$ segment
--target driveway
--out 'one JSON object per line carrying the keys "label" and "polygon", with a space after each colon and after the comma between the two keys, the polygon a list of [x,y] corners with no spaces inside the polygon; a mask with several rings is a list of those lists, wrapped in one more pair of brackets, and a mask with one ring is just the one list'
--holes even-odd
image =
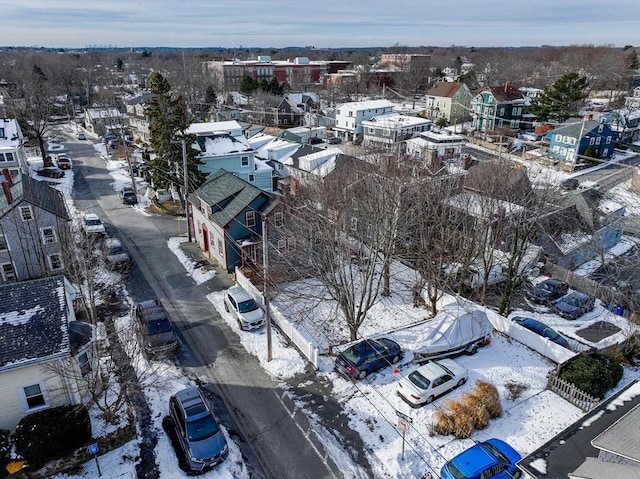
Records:
{"label": "driveway", "polygon": [[[267,376],[256,359],[249,355],[240,343],[237,336],[225,323],[206,299],[206,294],[228,288],[232,283],[231,278],[220,270],[212,280],[198,286],[186,273],[184,268],[167,247],[167,240],[185,229],[185,221],[158,215],[147,216],[121,203],[111,184],[112,180],[105,167],[105,161],[92,149],[87,148],[89,142],[69,145],[70,154],[75,162],[74,200],[78,209],[91,211],[99,215],[107,225],[108,233],[121,238],[137,263],[126,285],[135,301],[155,296],[163,301],[177,328],[183,347],[178,361],[187,375],[201,383],[213,395],[222,399],[226,409],[218,411],[222,421],[229,429],[233,439],[240,446],[251,477],[291,477],[306,479],[341,477],[340,470],[321,449],[322,445],[309,440],[310,421],[302,427],[296,415],[302,414],[300,409],[291,407],[291,397],[302,398],[312,396],[312,402],[322,403],[325,396],[293,388],[290,394]],[[331,414],[335,419],[343,413],[332,409]]]}

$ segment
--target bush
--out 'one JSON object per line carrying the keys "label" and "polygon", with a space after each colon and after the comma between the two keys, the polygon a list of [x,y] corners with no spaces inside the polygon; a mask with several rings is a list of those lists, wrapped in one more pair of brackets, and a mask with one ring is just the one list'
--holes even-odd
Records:
{"label": "bush", "polygon": [[16,451],[27,461],[32,468],[39,468],[50,460],[65,456],[80,447],[90,442],[91,436],[91,427],[89,415],[87,409],[81,405],[64,406],[48,409],[28,415],[22,419],[16,428],[14,439]]}
{"label": "bush", "polygon": [[561,378],[571,383],[584,392],[598,399],[602,399],[607,392],[618,384],[623,374],[623,369],[620,363],[612,358],[596,354],[579,356],[567,364],[560,374]]}

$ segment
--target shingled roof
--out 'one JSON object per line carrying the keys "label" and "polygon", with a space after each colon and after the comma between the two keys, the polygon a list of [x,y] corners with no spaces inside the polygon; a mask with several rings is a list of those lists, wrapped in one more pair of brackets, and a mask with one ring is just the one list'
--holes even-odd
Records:
{"label": "shingled roof", "polygon": [[513,87],[508,82],[504,85],[500,86],[487,87],[482,91],[490,91],[495,98],[499,102],[510,102],[518,100],[524,100],[526,95],[517,88]]}
{"label": "shingled roof", "polygon": [[434,86],[427,91],[427,96],[434,96],[441,97],[452,98],[456,93],[463,85],[463,83],[457,82],[437,82]]}
{"label": "shingled roof", "polygon": [[21,201],[25,201],[53,214],[65,220],[70,220],[62,192],[50,187],[47,182],[36,180],[22,173],[20,180],[11,187],[12,203],[8,203],[5,195],[0,193],[0,216],[12,209],[14,205]]}
{"label": "shingled roof", "polygon": [[68,327],[69,323],[63,275],[34,280],[0,285],[0,371],[70,356],[71,349]]}
{"label": "shingled roof", "polygon": [[223,169],[219,169],[213,174],[209,178],[201,187],[189,196],[190,202],[197,202],[198,197],[212,207],[212,215],[213,219],[218,225],[225,226],[232,221],[249,205],[257,198],[261,196],[268,198],[272,198],[268,194],[241,179],[235,175]]}

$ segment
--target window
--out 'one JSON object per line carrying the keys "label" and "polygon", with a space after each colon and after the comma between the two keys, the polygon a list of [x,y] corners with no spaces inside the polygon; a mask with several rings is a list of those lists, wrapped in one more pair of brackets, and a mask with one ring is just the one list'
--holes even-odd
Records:
{"label": "window", "polygon": [[44,387],[40,384],[35,384],[23,388],[25,411],[31,410],[44,407],[48,405],[47,400],[44,393]]}
{"label": "window", "polygon": [[24,206],[20,207],[20,214],[23,222],[24,221],[28,221],[33,219],[33,213],[31,207],[32,206]]}
{"label": "window", "polygon": [[0,251],[4,251],[8,250],[8,243],[7,243],[5,235],[2,233],[0,233]]}
{"label": "window", "polygon": [[598,129],[598,133],[602,133],[604,128],[604,125],[600,124],[602,125],[599,125]]}
{"label": "window", "polygon": [[82,376],[86,376],[92,369],[89,355],[86,351],[77,357],[78,366],[79,366]]}
{"label": "window", "polygon": [[48,256],[48,261],[50,269],[53,271],[59,270],[63,268],[63,264],[61,255],[60,253],[56,253]]}
{"label": "window", "polygon": [[5,161],[5,157],[3,153],[0,153],[0,162],[4,162]]}
{"label": "window", "polygon": [[282,239],[281,239],[279,240],[278,241],[278,249],[281,250],[285,249],[287,245],[287,244],[286,240]]}
{"label": "window", "polygon": [[255,182],[255,174],[252,173],[248,175],[248,181],[251,183]]}
{"label": "window", "polygon": [[224,253],[223,243],[221,239],[218,239],[218,253],[222,256]]}
{"label": "window", "polygon": [[57,242],[57,237],[55,229],[52,227],[46,227],[41,229],[41,234],[43,243],[48,244]]}
{"label": "window", "polygon": [[606,144],[610,144],[611,142],[611,138],[610,136],[606,138]]}
{"label": "window", "polygon": [[290,238],[285,242],[287,243],[286,246],[288,251],[294,251],[296,247],[296,242],[295,238]]}
{"label": "window", "polygon": [[282,212],[276,212],[274,215],[274,223],[276,228],[281,228],[283,225],[284,221]]}
{"label": "window", "polygon": [[560,134],[556,134],[555,137],[555,141],[557,142],[561,142],[562,140],[562,135]]}
{"label": "window", "polygon": [[245,215],[245,223],[247,227],[252,227],[256,226],[256,216],[255,211],[247,211]]}
{"label": "window", "polygon": [[609,149],[604,149],[603,153],[603,157],[606,157],[604,158],[608,157],[609,151]]}
{"label": "window", "polygon": [[13,153],[9,152],[5,154],[5,160],[8,162],[13,162],[14,160],[14,158]]}
{"label": "window", "polygon": [[597,137],[596,140],[596,145],[600,145],[601,141],[601,137]]}
{"label": "window", "polygon": [[248,166],[249,166],[249,157],[245,156],[244,155],[241,159],[241,166],[245,167]]}
{"label": "window", "polygon": [[503,107],[501,107],[499,111],[499,116],[504,116],[505,114],[505,108]]}
{"label": "window", "polygon": [[18,280],[12,263],[2,263],[4,264],[0,265],[2,269],[1,268],[3,278],[6,282]]}
{"label": "window", "polygon": [[596,138],[592,137],[589,140],[589,145],[594,145],[595,141],[595,139]]}

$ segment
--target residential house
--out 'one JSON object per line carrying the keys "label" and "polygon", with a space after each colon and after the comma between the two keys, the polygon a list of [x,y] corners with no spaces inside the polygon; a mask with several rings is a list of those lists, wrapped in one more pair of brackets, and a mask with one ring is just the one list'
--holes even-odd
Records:
{"label": "residential house", "polygon": [[470,91],[466,84],[458,82],[438,82],[426,92],[426,100],[425,115],[429,118],[433,120],[441,118],[447,121],[449,124],[463,121],[469,117],[470,105],[472,96]]}
{"label": "residential house", "polygon": [[72,303],[72,286],[61,274],[45,278],[4,285],[0,285],[0,372],[0,429],[14,430],[21,419],[28,414],[53,407],[80,403],[86,391],[86,382],[82,379],[96,369],[97,356],[94,352],[94,337],[92,325],[76,320]]}
{"label": "residential house", "polygon": [[611,127],[603,121],[590,120],[577,118],[572,118],[545,134],[549,142],[548,153],[550,157],[558,160],[566,166],[573,168],[575,164],[588,157],[602,160],[610,158],[613,154],[617,138],[617,134]]}
{"label": "residential house", "polygon": [[143,92],[143,93],[124,99],[124,103],[126,108],[126,113],[128,120],[129,130],[135,142],[149,143],[150,139],[150,128],[149,119],[146,113],[146,103],[152,94],[149,92]]}
{"label": "residential house", "polygon": [[515,130],[519,129],[523,114],[524,107],[528,104],[527,96],[521,91],[510,84],[510,82],[506,82],[503,86],[487,87],[483,88],[471,101],[472,127],[477,131],[490,131],[500,128],[509,128]]}
{"label": "residential house", "polygon": [[631,96],[625,96],[625,108],[632,109],[636,109],[640,108],[640,85],[634,87],[631,93]]}
{"label": "residential house", "polygon": [[123,131],[127,131],[128,123],[127,115],[120,112],[116,107],[100,107],[96,108],[85,108],[84,121],[85,129],[92,134],[98,136],[103,136],[110,133],[121,137]]}
{"label": "residential house", "polygon": [[28,171],[26,160],[26,155],[23,144],[24,138],[20,127],[16,119],[8,118],[0,118],[0,170],[7,169],[14,180],[22,173]]}
{"label": "residential house", "polygon": [[[327,128],[323,126],[313,126],[315,127],[307,126],[308,127],[300,126],[301,127],[291,128],[284,131],[279,135],[279,138],[293,142],[302,144],[325,141],[327,137]],[[311,140],[316,138],[319,140]]]}
{"label": "residential house", "polygon": [[352,102],[341,104],[336,110],[336,122],[333,128],[337,136],[344,140],[363,140],[364,128],[362,122],[384,114],[392,112],[394,106],[389,100],[372,100],[357,102]]}
{"label": "residential house", "polygon": [[322,181],[325,177],[331,173],[350,157],[342,153],[341,149],[336,147],[324,148],[317,148],[310,145],[304,145],[281,162],[286,171],[290,190],[295,193],[297,183],[307,184],[313,182]]}
{"label": "residential house", "polygon": [[598,405],[586,415],[518,462],[518,467],[528,479],[594,479],[613,478],[636,479],[640,477],[640,442],[639,438],[640,410],[640,383],[636,380],[626,385]]}
{"label": "residential house", "polygon": [[63,245],[68,239],[68,224],[70,220],[62,193],[47,184],[33,179],[22,173],[19,182],[13,183],[11,177],[1,177],[3,193],[0,197],[0,284],[38,278],[44,276],[59,274],[64,271],[63,254]]}
{"label": "residential house", "polygon": [[625,107],[620,109],[600,114],[594,120],[604,122],[608,124],[617,135],[617,142],[625,144],[630,144],[634,143],[640,139],[640,109],[636,108],[629,108]]}
{"label": "residential house", "polygon": [[366,120],[362,122],[363,130],[363,143],[373,146],[380,146],[386,148],[391,148],[400,147],[403,151],[405,146],[400,143],[411,138],[419,133],[426,131],[431,127],[431,121],[420,117],[402,115],[395,112],[390,112],[384,114],[375,116],[370,120]]}
{"label": "residential house", "polygon": [[274,177],[273,168],[264,161],[255,158],[255,153],[244,135],[242,127],[236,120],[218,122],[196,123],[190,125],[186,133],[195,137],[196,142],[192,145],[199,153],[198,158],[202,163],[199,167],[200,171],[207,173],[214,173],[221,169],[233,173],[243,180],[260,189],[271,193],[274,189]]}
{"label": "residential house", "polygon": [[465,142],[463,136],[455,134],[448,130],[433,129],[424,132],[413,138],[406,141],[406,153],[414,157],[429,162],[436,158],[445,160],[459,158],[462,153]]}
{"label": "residential house", "polygon": [[270,205],[275,197],[241,179],[235,174],[219,168],[202,186],[189,195],[188,199],[197,242],[204,253],[214,259],[228,272],[233,272],[236,267],[242,267],[249,263],[261,261],[257,254],[257,247],[262,243],[262,214]]}

